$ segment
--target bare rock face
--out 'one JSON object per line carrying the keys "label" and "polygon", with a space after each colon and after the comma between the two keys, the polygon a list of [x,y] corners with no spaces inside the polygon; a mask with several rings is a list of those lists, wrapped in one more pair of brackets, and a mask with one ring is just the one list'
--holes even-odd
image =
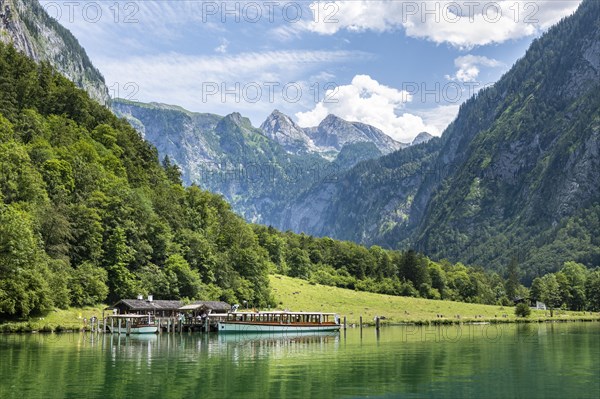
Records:
{"label": "bare rock face", "polygon": [[310,137],[306,133],[304,129],[299,126],[288,116],[275,109],[263,123],[260,128],[268,138],[277,142],[284,147],[287,151],[292,153],[313,152],[319,151]]}
{"label": "bare rock face", "polygon": [[396,141],[379,129],[369,125],[358,122],[349,122],[330,113],[317,127],[306,129],[309,135],[317,146],[326,149],[332,149],[339,152],[346,144],[361,142],[373,142],[383,154],[387,154],[407,146]]}
{"label": "bare rock face", "polygon": [[327,116],[317,127],[304,128],[300,127],[287,115],[275,110],[260,127],[266,136],[282,145],[288,152],[293,153],[312,152],[321,154],[325,157],[332,159],[341,152],[345,145],[361,143],[373,143],[381,154],[387,154],[406,147],[409,145],[396,141],[382,131],[370,125],[358,122],[349,122],[332,114]]}
{"label": "bare rock face", "polygon": [[80,45],[75,37],[55,20],[50,17],[37,0],[0,0],[0,40],[5,43],[12,44],[19,50],[37,62],[46,61],[79,87],[87,91],[90,96],[101,104],[106,105],[111,101],[103,76],[92,64],[85,51]]}

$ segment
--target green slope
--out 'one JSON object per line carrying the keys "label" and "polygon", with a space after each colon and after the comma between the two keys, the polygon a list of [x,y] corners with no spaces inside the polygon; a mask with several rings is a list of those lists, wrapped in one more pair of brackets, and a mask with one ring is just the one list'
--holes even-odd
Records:
{"label": "green slope", "polygon": [[[274,291],[278,309],[288,309],[292,311],[311,311],[334,312],[347,317],[347,323],[358,323],[362,315],[364,323],[372,324],[376,316],[385,316],[385,323],[412,322],[441,322],[439,323],[493,321],[498,322],[515,321],[514,307],[473,304],[450,301],[431,300],[420,298],[399,297],[323,286],[318,284],[311,284],[306,281],[278,275],[274,275],[269,277]],[[558,312],[555,316],[555,320],[586,319],[600,320],[600,314],[588,312]],[[528,320],[543,320],[551,318],[549,312],[534,310]]]}

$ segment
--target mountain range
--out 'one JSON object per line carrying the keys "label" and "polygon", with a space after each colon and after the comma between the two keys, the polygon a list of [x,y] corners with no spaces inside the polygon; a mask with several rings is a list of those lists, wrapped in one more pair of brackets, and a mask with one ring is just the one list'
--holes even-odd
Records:
{"label": "mountain range", "polygon": [[[588,265],[598,264],[600,260],[599,237],[585,222],[599,218],[600,200],[599,132],[600,126],[600,2],[584,1],[576,13],[560,22],[532,44],[528,51],[496,84],[480,91],[461,106],[458,116],[438,139],[422,133],[409,146],[394,141],[377,129],[330,115],[316,128],[301,128],[287,116],[275,110],[257,130],[246,124],[247,131],[267,139],[273,155],[259,161],[272,161],[279,166],[312,156],[317,168],[330,167],[324,179],[298,179],[293,187],[276,184],[239,186],[237,191],[205,183],[210,189],[222,193],[245,218],[286,230],[393,248],[416,248],[431,256],[503,270],[513,257],[520,261],[528,279],[555,269],[571,258]],[[185,124],[177,125],[161,117],[144,104],[128,105],[128,112],[138,120],[134,123],[161,152],[173,158],[192,182],[196,181],[194,156],[208,161],[207,151],[217,155],[239,153],[266,154],[265,150],[244,145],[231,134],[225,142],[225,130],[220,130],[220,149],[204,144],[210,134],[191,134],[193,116]],[[125,106],[117,101],[114,110],[122,114]],[[572,238],[573,231],[581,232],[581,237]],[[181,115],[192,115],[181,110],[172,111]]]}
{"label": "mountain range", "polygon": [[[532,43],[524,56],[494,85],[483,89],[461,106],[458,116],[438,138],[421,132],[410,145],[396,142],[378,128],[328,115],[317,127],[301,128],[288,116],[275,110],[258,129],[237,112],[225,116],[191,112],[177,106],[116,100],[112,102],[112,112],[127,119],[143,137],[155,145],[166,166],[174,163],[181,169],[183,181],[222,194],[237,212],[247,220],[304,233],[399,249],[414,248],[436,259],[444,258],[501,270],[514,258],[520,263],[526,283],[536,276],[556,270],[568,259],[592,266],[600,263],[600,106],[600,1],[584,0],[575,14],[561,21]],[[98,101],[106,102],[108,97],[103,78],[71,34],[46,15],[37,2],[26,0],[0,0],[2,41],[9,42],[37,61],[48,61]]]}
{"label": "mountain range", "polygon": [[[302,129],[288,116],[275,109],[258,129],[253,127],[250,121],[238,113],[223,116],[212,114],[190,112],[178,106],[154,103],[147,104],[118,99],[112,101],[112,109],[115,114],[125,118],[148,140],[156,146],[161,157],[169,156],[169,160],[181,168],[183,181],[187,184],[196,184],[223,195],[232,205],[236,211],[252,221],[269,224],[277,224],[275,217],[302,193],[314,185],[352,167],[360,162],[391,153],[408,145],[397,142],[380,130],[370,125],[346,121],[331,114],[315,127]],[[429,138],[421,135],[421,140]]]}

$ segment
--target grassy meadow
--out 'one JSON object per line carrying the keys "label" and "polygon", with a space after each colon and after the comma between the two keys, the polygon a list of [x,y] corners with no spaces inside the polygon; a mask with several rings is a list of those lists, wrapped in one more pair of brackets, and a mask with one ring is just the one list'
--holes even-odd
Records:
{"label": "grassy meadow", "polygon": [[[313,311],[334,312],[347,317],[348,324],[354,324],[359,322],[361,315],[364,323],[373,324],[375,316],[385,316],[385,323],[417,323],[438,322],[442,323],[490,321],[507,322],[516,320],[514,307],[474,304],[417,298],[392,296],[312,284],[307,281],[279,275],[271,275],[270,280],[279,309],[287,309],[293,311]],[[600,320],[599,313],[559,311],[555,310],[553,319],[559,320],[592,319]],[[540,320],[550,319],[550,311],[543,311],[533,310],[528,320]]]}
{"label": "grassy meadow", "polygon": [[96,316],[98,318],[102,318],[102,310],[106,305],[101,304],[93,307],[61,309],[53,310],[42,316],[31,317],[25,321],[11,321],[0,323],[0,332],[33,332],[31,331],[45,332],[78,331],[82,329],[84,325],[84,318],[89,322],[92,316]]}
{"label": "grassy meadow", "polygon": [[[358,324],[362,315],[364,324],[374,324],[375,316],[385,316],[381,323],[415,323],[419,324],[436,323],[481,322],[499,322],[560,320],[600,320],[600,313],[576,312],[555,310],[554,317],[550,319],[550,312],[533,310],[528,319],[516,318],[513,307],[476,304],[377,294],[314,284],[304,280],[280,275],[270,275],[270,282],[280,310],[334,312],[347,317],[348,324]],[[21,332],[43,332],[78,331],[82,329],[84,317],[89,321],[92,316],[102,318],[102,310],[106,305],[99,304],[93,307],[61,309],[55,309],[42,316],[35,316],[23,321],[7,321],[0,323],[0,333]]]}

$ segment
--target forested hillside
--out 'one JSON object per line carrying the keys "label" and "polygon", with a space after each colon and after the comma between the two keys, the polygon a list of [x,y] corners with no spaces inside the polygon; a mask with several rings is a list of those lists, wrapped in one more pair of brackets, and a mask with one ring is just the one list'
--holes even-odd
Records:
{"label": "forested hillside", "polygon": [[564,19],[533,43],[528,51],[497,83],[480,91],[461,106],[458,116],[439,139],[361,164],[329,181],[315,186],[292,203],[278,227],[311,234],[351,240],[367,245],[375,244],[393,248],[413,248],[435,259],[448,259],[504,272],[513,257],[518,259],[522,281],[529,285],[535,277],[559,270],[565,262],[573,260],[592,268],[600,265],[600,60],[600,1],[585,0],[574,15]]}
{"label": "forested hillside", "polygon": [[186,297],[222,298],[232,302],[241,297],[262,306],[271,302],[267,274],[269,264],[266,251],[260,247],[250,225],[234,214],[222,199],[196,187],[183,188],[177,168],[169,165],[161,167],[155,148],[141,138],[126,121],[117,119],[109,110],[99,105],[46,64],[39,65],[10,47],[2,45],[0,51],[0,220],[0,314],[26,315],[33,311],[42,311],[52,306],[82,305],[153,292],[157,298]]}
{"label": "forested hillside", "polygon": [[[147,142],[124,120],[118,119],[46,64],[37,64],[9,46],[0,46],[0,315],[24,316],[57,307],[86,305],[149,293],[157,298],[222,299],[233,303],[245,300],[257,306],[273,305],[267,276],[270,271],[279,271],[332,284],[407,295],[419,295],[416,285],[424,296],[442,297],[443,292],[433,293],[435,282],[428,285],[427,260],[410,253],[411,263],[400,273],[399,265],[404,256],[332,240],[320,241],[250,225],[234,213],[223,199],[196,186],[183,187],[179,170],[168,162],[159,163],[156,149]],[[410,274],[413,266],[425,274],[413,278]]]}
{"label": "forested hillside", "polygon": [[[354,243],[280,232],[272,228],[249,224],[234,213],[223,199],[194,185],[186,188],[182,185],[180,170],[168,162],[159,163],[156,149],[147,142],[124,120],[118,119],[46,64],[37,64],[9,46],[0,46],[0,319],[41,313],[54,307],[80,306],[151,293],[157,298],[220,299],[233,303],[245,301],[255,306],[275,306],[267,274],[277,272],[324,284],[390,294],[473,302],[510,304],[512,296],[526,296],[527,292],[518,282],[518,268],[513,262],[507,280],[497,274],[448,262],[436,263],[413,251],[386,251],[379,247],[366,248]],[[583,273],[573,284],[583,295],[584,307],[597,302],[594,292],[599,292],[597,273]]]}
{"label": "forested hillside", "polygon": [[434,168],[444,173],[428,187],[422,187],[420,199],[426,198],[428,190],[436,186],[423,212],[413,239],[418,248],[435,257],[446,256],[499,269],[512,257],[518,257],[525,272],[525,280],[528,284],[533,278],[559,269],[565,261],[573,260],[594,268],[600,264],[600,99],[600,1],[584,1],[574,15],[564,19],[531,45],[526,54],[493,86],[483,90],[463,105],[456,120],[444,134],[445,142]]}
{"label": "forested hillside", "polygon": [[46,310],[54,306],[85,305],[153,292],[156,298],[189,298],[222,299],[233,303],[245,300],[257,306],[273,304],[267,277],[268,271],[277,271],[336,285],[400,294],[478,300],[477,293],[452,295],[436,282],[430,282],[427,259],[412,253],[407,256],[327,239],[319,240],[250,225],[234,214],[222,199],[195,186],[183,188],[178,167],[159,163],[156,149],[147,142],[124,120],[118,119],[46,64],[37,64],[10,47],[2,45],[0,51],[0,199],[0,314],[22,316]]}

